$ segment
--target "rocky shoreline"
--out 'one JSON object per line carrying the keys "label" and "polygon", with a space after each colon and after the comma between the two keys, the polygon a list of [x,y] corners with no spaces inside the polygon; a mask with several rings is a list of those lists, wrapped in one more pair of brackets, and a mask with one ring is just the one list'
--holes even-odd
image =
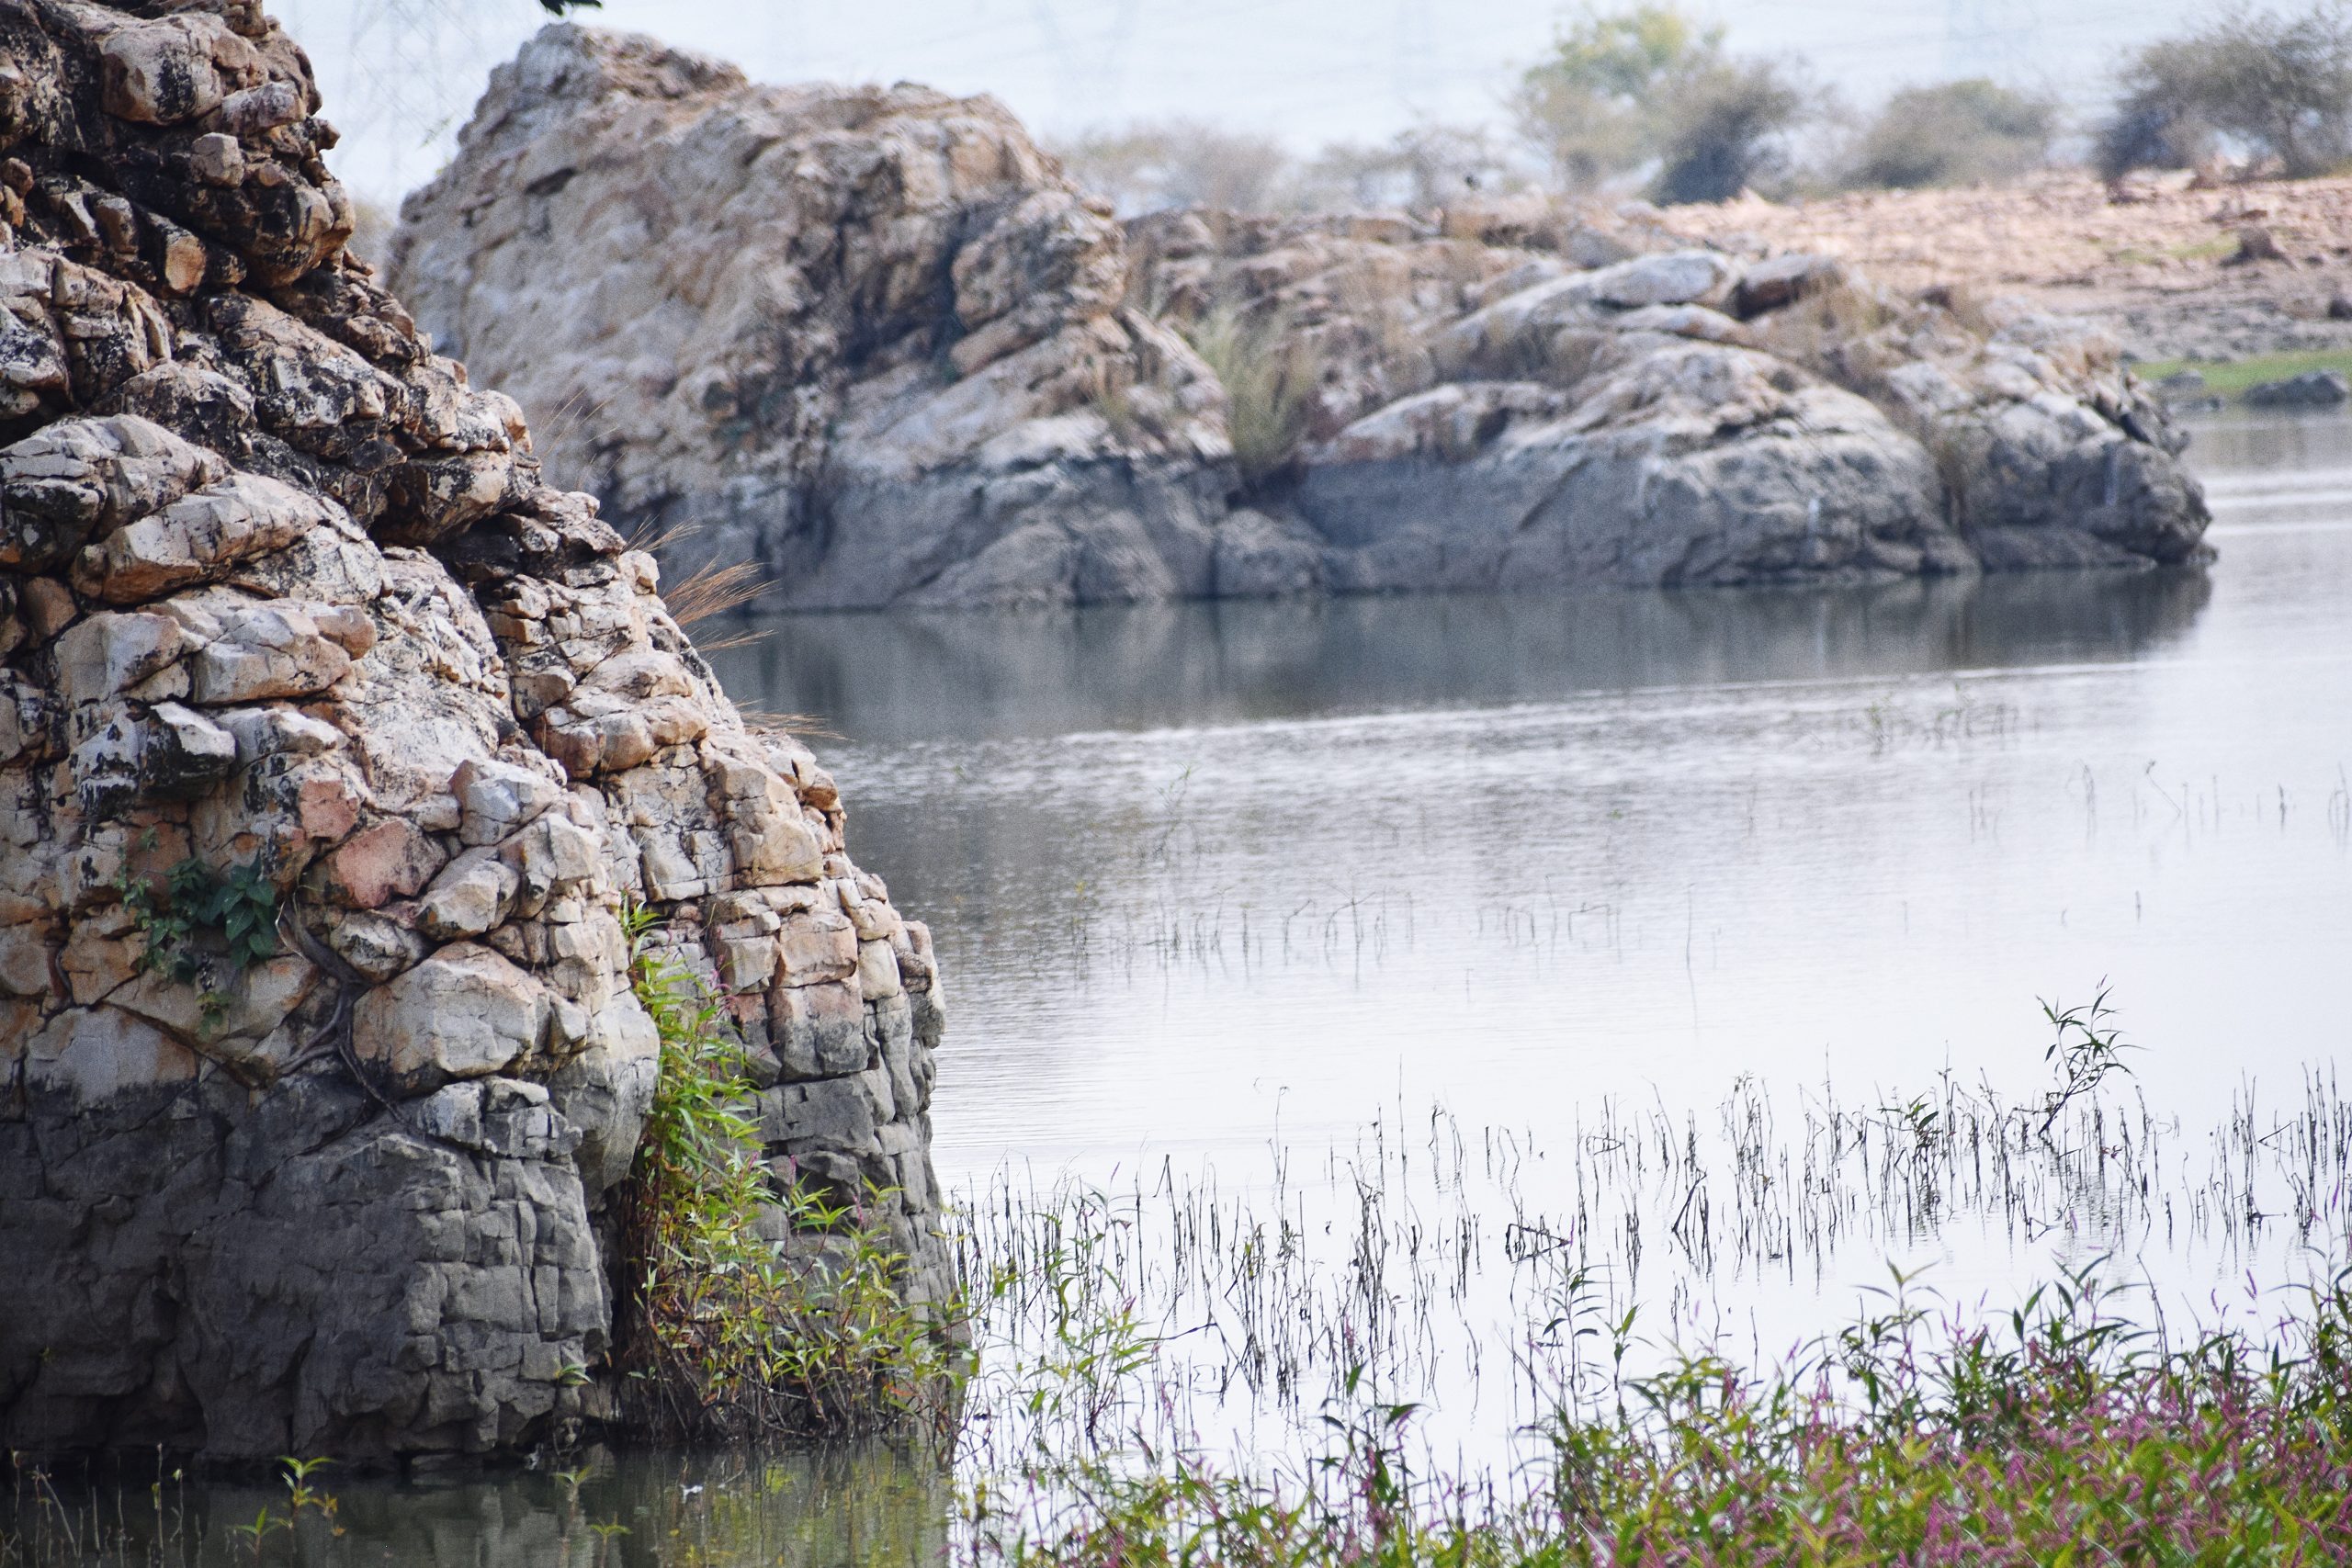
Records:
{"label": "rocky shoreline", "polygon": [[497,72],[448,168],[406,204],[391,262],[398,288],[438,340],[560,428],[546,458],[673,563],[756,561],[780,608],[982,607],[1287,593],[1823,581],[2055,567],[2143,567],[2201,559],[2206,511],[2163,410],[2094,335],[2041,315],[1882,286],[1826,256],[1754,257],[1695,244],[1652,220],[1602,220],[1548,208],[1295,220],[1184,212],[1119,225],[1071,185],[999,105],[913,88],[758,87],[729,66],[639,38],[556,25]]}
{"label": "rocky shoreline", "polygon": [[854,1194],[877,1187],[915,1298],[945,1293],[926,1106],[944,1014],[927,936],[848,855],[834,783],[798,741],[745,725],[662,602],[653,558],[627,547],[589,498],[544,484],[521,412],[430,349],[398,300],[345,248],[352,209],[320,158],[333,142],[304,55],[253,0],[169,6],[0,0],[0,1441],[17,1450],[156,1446],[231,1461],[292,1454],[428,1463],[521,1450],[610,1412],[617,1204],[656,1079],[656,1030],[631,993],[622,912],[639,904],[663,918],[658,938],[725,994],[752,1052],[763,1155],[779,1174]]}

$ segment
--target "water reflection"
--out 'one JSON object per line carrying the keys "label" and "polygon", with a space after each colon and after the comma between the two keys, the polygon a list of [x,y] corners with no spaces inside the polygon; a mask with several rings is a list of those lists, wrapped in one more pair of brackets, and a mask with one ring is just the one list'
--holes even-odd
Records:
{"label": "water reflection", "polygon": [[861,857],[939,931],[956,1005],[936,1111],[943,1167],[968,1178],[1010,1156],[1105,1170],[1261,1147],[1275,1134],[1317,1147],[1404,1097],[1526,1122],[1540,1143],[1599,1094],[1665,1088],[1712,1105],[1741,1073],[1813,1084],[1826,1066],[1872,1083],[2037,1070],[2040,996],[2078,999],[2113,981],[2162,1104],[2204,1104],[2245,1073],[2285,1071],[2343,1043],[2346,1026],[2320,981],[2352,930],[2345,828],[2352,812],[2352,653],[2341,610],[2352,590],[2352,502],[2330,499],[2352,468],[2352,421],[2228,418],[2200,427],[2193,451],[2215,501],[2222,556],[2211,569],[2125,574],[2041,574],[1847,588],[1162,605],[1051,615],[792,617],[717,660],[740,700],[824,721]]}
{"label": "water reflection", "polygon": [[584,1568],[889,1568],[944,1560],[953,1487],[928,1456],[883,1444],[845,1445],[752,1455],[588,1451],[531,1470],[435,1482],[339,1474],[330,1466],[308,1479],[319,1496],[300,1508],[290,1506],[288,1487],[271,1481],[187,1478],[176,1471],[50,1474],[0,1459],[0,1562],[39,1567],[126,1562],[184,1568],[243,1568],[255,1563],[300,1563],[305,1568],[488,1568],[524,1564]]}
{"label": "water reflection", "polygon": [[2090,575],[2044,574],[1811,589],[1617,592],[1582,595],[1416,595],[1122,606],[1017,615],[871,615],[786,616],[754,624],[760,641],[717,651],[711,660],[738,701],[774,713],[802,714],[852,741],[888,744],[1536,702],[1586,692],[2138,659],[2164,647],[2191,626],[2211,592],[2202,569]]}

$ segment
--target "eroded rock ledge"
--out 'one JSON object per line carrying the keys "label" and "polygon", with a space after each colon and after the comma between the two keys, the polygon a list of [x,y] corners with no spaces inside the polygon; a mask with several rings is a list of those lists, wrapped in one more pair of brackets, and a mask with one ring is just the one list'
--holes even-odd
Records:
{"label": "eroded rock ledge", "polygon": [[[998,104],[913,88],[759,87],[729,66],[640,38],[551,26],[495,73],[450,165],[405,206],[393,267],[423,321],[563,430],[548,458],[596,491],[619,523],[694,534],[671,547],[677,559],[760,560],[791,606],[1003,605],[1313,592],[1758,582],[2067,566],[2138,567],[2201,558],[2206,510],[2160,407],[2080,328],[1879,289],[1817,257],[1746,263],[1636,225],[1568,232],[1554,213],[1492,210],[1292,220],[1183,212],[1119,225],[1079,193]],[[1184,336],[1225,314],[1273,337],[1315,382],[1293,454],[1272,475],[1238,472],[1233,452],[1264,444]]]}
{"label": "eroded rock ledge", "polygon": [[[216,1456],[433,1457],[516,1448],[607,1404],[611,1193],[628,1170],[654,1080],[656,1038],[626,982],[625,900],[667,915],[662,937],[726,988],[756,1051],[767,1155],[791,1175],[899,1190],[890,1219],[920,1297],[944,1288],[925,1113],[943,1014],[926,933],[848,858],[833,781],[797,741],[746,728],[662,602],[652,558],[626,549],[590,498],[543,485],[518,407],[432,352],[401,307],[345,248],[351,211],[319,155],[332,142],[305,57],[252,0],[0,0],[0,1442],[22,1450],[162,1444]],[[136,890],[184,865],[254,877],[283,940],[247,969],[193,945],[181,973],[141,963],[158,931]]]}

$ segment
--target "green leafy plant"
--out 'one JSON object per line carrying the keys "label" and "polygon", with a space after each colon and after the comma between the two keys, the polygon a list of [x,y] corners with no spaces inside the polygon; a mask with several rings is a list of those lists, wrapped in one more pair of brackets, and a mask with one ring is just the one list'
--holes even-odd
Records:
{"label": "green leafy plant", "polygon": [[2045,1137],[2068,1105],[2095,1091],[2110,1075],[2132,1073],[2122,1054],[2139,1049],[2124,1042],[2110,1021],[2115,1010],[2108,1003],[2109,991],[2103,987],[2090,1002],[2062,1010],[2045,1000],[2041,1008],[2055,1034],[2045,1053],[2045,1061],[2052,1066],[2056,1081],[2044,1096],[2037,1132]]}
{"label": "green leafy plant", "polygon": [[[187,984],[204,976],[216,958],[234,975],[277,953],[276,925],[279,896],[262,856],[220,871],[191,856],[172,866],[160,879],[132,874],[127,868],[118,875],[115,886],[144,942],[141,967]],[[217,1012],[221,1003],[208,991],[208,1012]]]}
{"label": "green leafy plant", "polygon": [[947,1417],[956,1380],[953,1356],[939,1321],[903,1300],[904,1254],[893,1245],[884,1215],[893,1191],[873,1187],[841,1200],[804,1178],[778,1178],[763,1159],[742,1047],[728,1025],[723,1002],[679,956],[652,941],[659,922],[640,909],[628,914],[634,991],[653,1019],[662,1042],[657,1086],[626,1197],[624,1394],[649,1430],[685,1438],[854,1433]]}

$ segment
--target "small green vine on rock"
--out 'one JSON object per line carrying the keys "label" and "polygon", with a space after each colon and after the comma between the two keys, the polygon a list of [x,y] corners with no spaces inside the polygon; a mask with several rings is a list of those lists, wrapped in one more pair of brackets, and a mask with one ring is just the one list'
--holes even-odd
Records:
{"label": "small green vine on rock", "polygon": [[276,926],[279,895],[260,855],[246,863],[220,871],[191,856],[170,868],[160,880],[134,874],[125,867],[114,884],[144,942],[141,967],[187,984],[199,978],[211,957],[223,958],[233,974],[277,954]]}

